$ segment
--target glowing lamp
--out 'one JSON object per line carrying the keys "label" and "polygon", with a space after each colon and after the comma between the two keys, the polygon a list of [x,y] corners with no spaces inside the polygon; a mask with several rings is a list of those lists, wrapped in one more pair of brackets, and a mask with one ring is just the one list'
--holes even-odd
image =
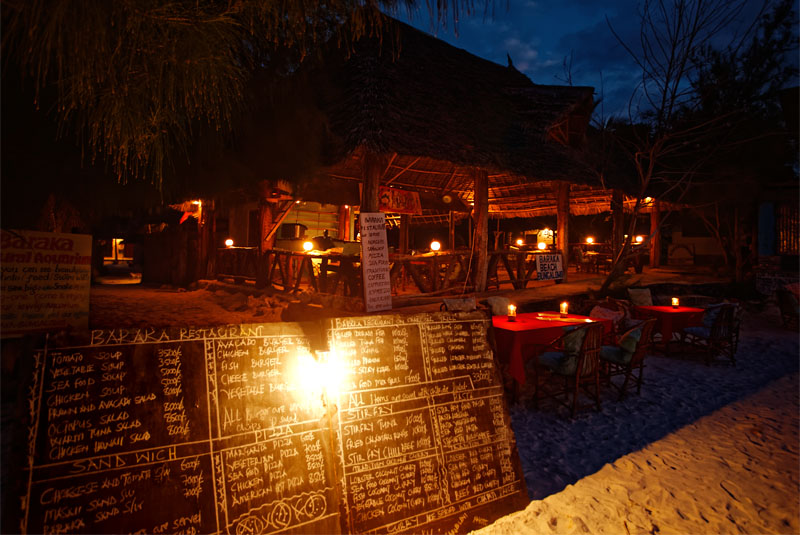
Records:
{"label": "glowing lamp", "polygon": [[562,317],[566,317],[568,313],[568,302],[564,302],[560,303],[559,312],[560,310],[560,316]]}
{"label": "glowing lamp", "polygon": [[234,243],[233,239],[229,238],[225,240],[225,246],[228,247],[228,248],[233,247]]}
{"label": "glowing lamp", "polygon": [[679,306],[679,298],[677,297],[672,297],[671,299],[672,307],[674,308],[678,308]]}
{"label": "glowing lamp", "polygon": [[311,251],[313,248],[313,243],[310,241],[305,241],[303,244],[303,249],[306,251]]}
{"label": "glowing lamp", "polygon": [[547,246],[545,242],[538,242],[537,244],[537,248],[540,250],[545,250]]}
{"label": "glowing lamp", "polygon": [[644,203],[650,203],[654,200],[653,198],[649,196],[644,198]]}
{"label": "glowing lamp", "polygon": [[516,321],[516,306],[512,304],[508,304],[508,321],[511,322]]}
{"label": "glowing lamp", "polygon": [[637,235],[635,238],[635,240],[637,244],[641,244],[644,240],[644,237],[641,235]]}
{"label": "glowing lamp", "polygon": [[592,244],[594,241],[593,237],[587,237],[586,239],[586,243],[588,244]]}
{"label": "glowing lamp", "polygon": [[438,251],[441,249],[441,245],[440,242],[433,240],[430,245],[430,249],[433,251]]}
{"label": "glowing lamp", "polygon": [[522,246],[524,243],[522,239],[520,238],[516,240],[516,245],[518,246]]}

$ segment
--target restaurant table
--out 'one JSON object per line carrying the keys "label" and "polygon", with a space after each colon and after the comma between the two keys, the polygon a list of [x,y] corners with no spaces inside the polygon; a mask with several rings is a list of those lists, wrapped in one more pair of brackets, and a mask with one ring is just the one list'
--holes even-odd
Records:
{"label": "restaurant table", "polygon": [[499,360],[503,363],[508,362],[511,376],[519,386],[525,383],[525,363],[522,351],[523,345],[546,345],[559,337],[564,332],[563,328],[567,326],[575,326],[593,322],[601,322],[605,333],[611,333],[614,325],[610,319],[590,317],[572,314],[562,318],[558,312],[534,312],[517,314],[516,321],[511,322],[506,315],[493,316],[492,320],[495,331],[495,338]]}
{"label": "restaurant table", "polygon": [[655,317],[657,320],[654,332],[660,332],[665,354],[669,354],[669,343],[672,339],[673,334],[678,333],[686,327],[702,325],[702,318],[705,310],[700,308],[681,306],[676,307],[668,306],[634,306],[634,317],[641,319]]}

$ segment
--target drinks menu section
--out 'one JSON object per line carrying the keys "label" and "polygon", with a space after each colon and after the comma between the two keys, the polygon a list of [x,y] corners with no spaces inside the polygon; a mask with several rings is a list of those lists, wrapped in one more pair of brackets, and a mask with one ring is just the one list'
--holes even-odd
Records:
{"label": "drinks menu section", "polygon": [[30,464],[28,493],[23,500],[22,530],[31,533],[201,533],[338,532],[340,523],[331,438],[328,413],[318,392],[306,392],[297,377],[304,359],[313,353],[313,333],[319,329],[297,324],[266,324],[207,329],[94,331],[87,345],[36,352],[36,373],[30,389]]}
{"label": "drinks menu section", "polygon": [[22,498],[21,531],[29,533],[216,533],[467,532],[527,505],[527,495],[501,386],[487,338],[489,321],[483,313],[437,313],[329,319],[324,325],[285,323],[229,326],[205,329],[144,329],[93,331],[89,340],[36,351],[28,398],[28,463],[26,493]]}
{"label": "drinks menu section", "polygon": [[349,366],[346,383],[338,398],[338,420],[336,433],[339,438],[343,496],[347,524],[342,531],[357,533],[380,532],[464,532],[484,526],[503,515],[524,508],[528,498],[500,382],[488,342],[489,319],[482,313],[442,313],[437,314],[376,316],[333,319],[328,329],[329,345]]}

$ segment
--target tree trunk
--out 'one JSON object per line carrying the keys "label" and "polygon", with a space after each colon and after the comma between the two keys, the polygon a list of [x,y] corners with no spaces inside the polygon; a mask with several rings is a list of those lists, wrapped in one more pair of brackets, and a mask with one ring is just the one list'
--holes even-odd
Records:
{"label": "tree trunk", "polygon": [[661,214],[659,201],[653,200],[651,204],[650,223],[650,268],[659,267],[661,260],[661,247],[660,224],[660,220]]}
{"label": "tree trunk", "polygon": [[612,254],[616,257],[621,250],[623,245],[624,225],[624,198],[622,190],[613,190],[611,203],[612,215]]}
{"label": "tree trunk", "polygon": [[360,213],[379,212],[379,188],[382,175],[386,167],[387,161],[387,157],[365,149],[362,165],[362,193]]}

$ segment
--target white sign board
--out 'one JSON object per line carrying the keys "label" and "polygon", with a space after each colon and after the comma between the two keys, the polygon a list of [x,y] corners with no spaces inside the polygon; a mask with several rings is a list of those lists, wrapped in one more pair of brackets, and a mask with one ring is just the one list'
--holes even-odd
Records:
{"label": "white sign board", "polygon": [[390,271],[389,267],[387,237],[385,225],[385,215],[380,212],[375,213],[361,213],[359,218],[362,250],[361,257],[363,280],[364,299],[366,312],[388,310],[392,308]]}
{"label": "white sign board", "polygon": [[0,230],[0,257],[2,305],[0,316],[0,336],[4,337],[36,332],[65,329],[69,327],[88,330],[92,238],[90,235],[60,234],[23,230]]}
{"label": "white sign board", "polygon": [[561,254],[536,254],[536,262],[537,280],[546,280],[563,279],[564,275],[563,271],[562,256]]}

